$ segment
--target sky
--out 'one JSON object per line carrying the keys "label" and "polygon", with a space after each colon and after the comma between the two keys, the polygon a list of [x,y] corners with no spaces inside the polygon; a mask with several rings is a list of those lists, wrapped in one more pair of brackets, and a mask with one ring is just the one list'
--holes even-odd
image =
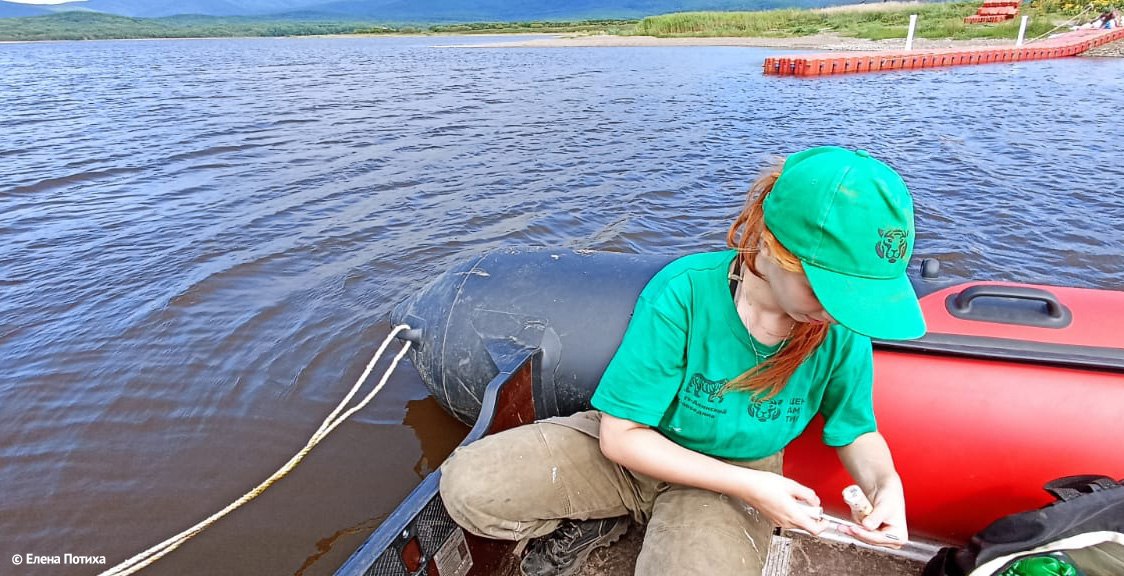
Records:
{"label": "sky", "polygon": [[84,1],[86,0],[5,0],[5,1],[13,3],[32,4],[41,5],[60,4],[69,2]]}

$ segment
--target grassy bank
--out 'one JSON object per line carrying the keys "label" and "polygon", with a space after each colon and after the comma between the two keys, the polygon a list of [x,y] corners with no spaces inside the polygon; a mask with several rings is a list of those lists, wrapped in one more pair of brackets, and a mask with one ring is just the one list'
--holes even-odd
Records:
{"label": "grassy bank", "polygon": [[[632,33],[660,37],[795,37],[827,32],[852,37],[874,40],[906,37],[910,14],[918,14],[917,37],[939,39],[1016,38],[1019,27],[1019,18],[999,24],[970,25],[963,23],[963,18],[976,12],[980,2],[953,2],[920,4],[895,3],[883,9],[867,8],[852,10],[829,9],[815,10],[778,10],[755,12],[700,12],[671,14],[646,18],[639,22]],[[1026,34],[1030,38],[1046,33],[1067,16],[1024,6],[1020,13],[1031,17]]]}
{"label": "grassy bank", "polygon": [[0,19],[0,41],[121,39],[297,36],[339,34],[492,34],[515,33],[588,33],[615,34],[631,32],[637,24],[637,20],[596,20],[565,22],[552,21],[439,24],[388,23],[364,21],[347,21],[276,19],[248,17],[177,16],[161,18],[133,18],[97,13],[76,11],[43,16]]}
{"label": "grassy bank", "polygon": [[0,19],[0,41],[72,40],[225,37],[294,36],[334,34],[346,34],[373,30],[375,25],[371,22],[324,21],[295,21],[229,17],[183,16],[151,19],[122,17],[113,15],[76,11],[50,15],[8,19]]}
{"label": "grassy bank", "polygon": [[563,22],[548,21],[516,22],[476,23],[440,25],[429,26],[419,31],[435,34],[495,34],[518,33],[542,33],[546,34],[563,33],[632,34],[639,21],[633,20],[585,20],[587,21]]}

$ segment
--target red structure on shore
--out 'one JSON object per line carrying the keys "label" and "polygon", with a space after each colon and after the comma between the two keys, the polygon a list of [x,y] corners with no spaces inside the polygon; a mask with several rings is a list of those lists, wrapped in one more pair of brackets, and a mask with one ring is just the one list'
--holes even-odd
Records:
{"label": "red structure on shore", "polygon": [[969,24],[986,23],[996,23],[1015,18],[1019,11],[1019,0],[985,0],[982,6],[978,9],[976,14],[965,18],[964,22]]}
{"label": "red structure on shore", "polygon": [[1124,28],[1107,30],[1095,29],[1074,31],[1030,45],[1004,48],[987,47],[963,49],[946,49],[869,52],[852,52],[770,57],[765,59],[764,70],[765,75],[808,76],[820,76],[889,70],[902,70],[1060,58],[1078,55],[1090,49],[1124,38]]}

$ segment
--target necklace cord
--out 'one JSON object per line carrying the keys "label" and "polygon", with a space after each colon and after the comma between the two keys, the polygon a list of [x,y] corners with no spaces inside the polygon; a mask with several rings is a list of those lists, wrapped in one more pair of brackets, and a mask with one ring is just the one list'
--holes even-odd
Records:
{"label": "necklace cord", "polygon": [[[750,346],[754,353],[757,363],[755,364],[760,365],[770,358],[776,355],[784,346],[790,338],[796,324],[794,319],[787,332],[775,349],[771,352],[764,354],[760,352],[755,343],[756,339],[747,325],[746,330],[749,337]],[[728,277],[730,284],[731,295],[734,301],[735,309],[737,309],[739,301],[741,300],[742,276],[736,273],[737,259],[731,265]]]}

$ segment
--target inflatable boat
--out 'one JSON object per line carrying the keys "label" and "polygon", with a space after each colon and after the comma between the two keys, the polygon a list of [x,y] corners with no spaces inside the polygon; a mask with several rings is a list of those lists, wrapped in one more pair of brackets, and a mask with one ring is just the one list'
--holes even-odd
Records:
{"label": "inflatable boat", "polygon": [[[875,342],[875,412],[905,486],[911,540],[959,544],[1000,516],[1041,506],[1051,501],[1042,484],[1059,477],[1084,473],[1124,478],[1124,333],[1124,292],[995,282],[941,283],[935,261],[925,261],[915,284],[928,325],[928,335],[910,342]],[[447,272],[395,309],[392,322],[411,327],[400,336],[413,342],[411,361],[440,405],[473,428],[464,443],[513,426],[589,408],[589,398],[622,337],[637,297],[650,278],[672,257],[569,250],[507,248],[480,255]],[[436,472],[428,476],[336,573],[373,576],[409,574],[509,574],[513,566],[512,543],[478,538],[457,528],[441,507]],[[822,494],[825,511],[841,518],[849,515],[841,498],[830,498],[850,482],[833,450],[822,445],[815,421],[785,452],[785,474]]]}

